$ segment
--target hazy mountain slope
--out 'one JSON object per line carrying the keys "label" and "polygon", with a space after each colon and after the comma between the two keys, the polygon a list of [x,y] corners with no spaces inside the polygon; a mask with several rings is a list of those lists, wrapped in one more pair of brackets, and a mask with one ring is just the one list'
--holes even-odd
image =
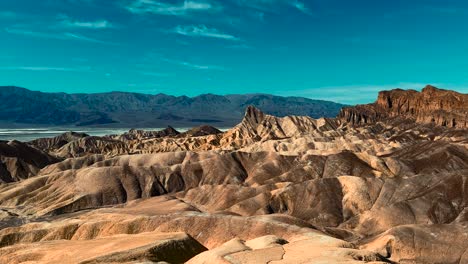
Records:
{"label": "hazy mountain slope", "polygon": [[87,126],[107,124],[109,126],[135,127],[162,126],[193,126],[200,124],[212,123],[219,127],[235,125],[241,120],[245,107],[249,105],[260,107],[266,112],[277,116],[294,115],[305,115],[313,117],[331,117],[336,116],[343,105],[331,102],[297,97],[282,97],[264,94],[232,95],[223,96],[210,94],[205,94],[191,98],[186,96],[175,97],[163,94],[152,95],[133,93],[117,92],[89,94],[43,93],[16,87],[0,87],[0,99],[3,103],[0,107],[0,122],[5,123],[16,123],[50,125],[76,125]]}

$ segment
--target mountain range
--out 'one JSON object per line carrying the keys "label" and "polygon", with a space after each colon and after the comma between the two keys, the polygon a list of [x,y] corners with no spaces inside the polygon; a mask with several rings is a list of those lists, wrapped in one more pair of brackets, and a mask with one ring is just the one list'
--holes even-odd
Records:
{"label": "mountain range", "polygon": [[266,94],[226,95],[203,94],[195,97],[179,96],[173,96],[162,94],[153,95],[123,92],[117,92],[85,94],[49,93],[40,92],[12,86],[0,87],[0,125],[4,127],[10,127],[14,124],[29,126],[41,125],[62,126],[97,126],[120,127],[164,127],[168,125],[182,127],[190,127],[202,124],[211,124],[218,127],[230,127],[238,123],[242,118],[244,110],[248,105],[259,107],[268,113],[276,116],[297,115],[302,115],[314,117],[335,117],[344,105],[327,101],[315,100],[299,97],[283,97]]}

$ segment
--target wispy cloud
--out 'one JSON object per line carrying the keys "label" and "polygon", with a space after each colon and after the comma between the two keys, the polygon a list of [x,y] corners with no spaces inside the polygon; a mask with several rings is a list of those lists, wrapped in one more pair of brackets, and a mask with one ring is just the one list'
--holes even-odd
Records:
{"label": "wispy cloud", "polygon": [[72,72],[85,72],[90,71],[90,67],[75,67],[77,68],[71,67],[72,68],[66,67],[58,67],[38,66],[14,66],[12,67],[0,67],[0,70],[12,70],[33,71],[51,71]]}
{"label": "wispy cloud", "polygon": [[99,29],[104,29],[113,28],[114,26],[113,24],[106,20],[86,21],[80,21],[74,20],[70,18],[67,16],[60,16],[61,21],[59,22],[59,26],[69,28],[78,28]]}
{"label": "wispy cloud", "polygon": [[187,0],[182,2],[174,3],[175,2],[169,3],[157,0],[133,0],[125,5],[124,4],[124,8],[133,13],[138,14],[150,13],[155,14],[162,15],[183,16],[188,15],[195,12],[212,12],[220,9],[220,7],[208,2],[203,2],[191,0]]}
{"label": "wispy cloud", "polygon": [[20,35],[38,38],[56,39],[63,40],[78,40],[82,41],[102,44],[113,45],[118,45],[117,43],[109,42],[73,33],[67,32],[45,32],[35,31],[23,29],[9,28],[4,28],[7,33]]}
{"label": "wispy cloud", "polygon": [[200,25],[196,26],[195,25],[183,26],[179,25],[170,31],[171,32],[182,35],[194,37],[202,37],[215,38],[235,41],[239,41],[240,39],[234,36],[220,31],[214,28],[209,28],[204,25]]}
{"label": "wispy cloud", "polygon": [[109,42],[96,39],[88,37],[81,35],[76,34],[67,32],[65,32],[64,35],[65,36],[69,39],[74,39],[89,42],[104,44],[113,45],[118,45],[117,43]]}
{"label": "wispy cloud", "polygon": [[294,8],[306,14],[311,14],[310,10],[305,3],[299,0],[232,0],[240,6],[252,8],[266,12],[279,12],[283,6],[288,6]]}
{"label": "wispy cloud", "polygon": [[178,65],[193,69],[202,70],[226,70],[224,67],[215,65],[204,65],[192,63],[191,62],[175,60],[165,58],[161,60],[169,63]]}
{"label": "wispy cloud", "polygon": [[5,28],[6,33],[21,35],[33,37],[42,38],[61,39],[67,39],[65,35],[61,34],[50,33],[44,32],[39,32],[22,29],[9,28]]}
{"label": "wispy cloud", "polygon": [[310,10],[305,4],[304,2],[298,1],[293,1],[292,0],[291,5],[300,11],[306,14],[310,15],[312,14]]}

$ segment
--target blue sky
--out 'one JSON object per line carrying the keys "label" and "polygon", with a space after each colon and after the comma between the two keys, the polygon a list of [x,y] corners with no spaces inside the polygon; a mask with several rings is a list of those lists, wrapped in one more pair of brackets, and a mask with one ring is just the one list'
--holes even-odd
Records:
{"label": "blue sky", "polygon": [[0,85],[14,85],[47,92],[90,92],[123,91],[193,96],[204,93],[226,94],[239,93],[269,93],[288,96],[300,96],[349,103],[366,103],[374,100],[378,90],[400,87],[418,89],[429,83],[444,88],[468,93],[468,2],[461,0],[395,0],[389,1],[359,0],[148,0],[1,0],[0,5]]}

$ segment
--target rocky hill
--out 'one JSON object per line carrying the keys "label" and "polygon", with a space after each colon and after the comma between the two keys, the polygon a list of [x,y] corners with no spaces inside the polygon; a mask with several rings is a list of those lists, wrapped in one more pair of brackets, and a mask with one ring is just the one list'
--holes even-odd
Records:
{"label": "rocky hill", "polygon": [[228,95],[224,96],[209,94],[200,95],[192,98],[185,96],[176,97],[163,94],[151,95],[145,94],[118,92],[87,94],[43,93],[16,87],[0,87],[0,123],[6,126],[16,123],[30,125],[66,125],[89,126],[138,127],[164,127],[168,125],[182,127],[191,127],[204,124],[210,124],[220,127],[229,127],[238,123],[241,119],[245,108],[249,105],[260,107],[268,113],[279,116],[294,115],[305,115],[313,117],[331,117],[336,116],[343,105],[331,102],[295,97],[282,97],[264,94],[236,95]]}
{"label": "rocky hill", "polygon": [[40,170],[46,166],[57,162],[61,160],[60,158],[53,157],[46,152],[33,147],[21,142],[15,141],[0,141],[0,183],[7,183],[29,178],[35,176]]}
{"label": "rocky hill", "polygon": [[462,128],[468,127],[468,94],[463,94],[452,91],[440,89],[430,85],[428,85],[419,92],[412,90],[405,90],[397,89],[389,91],[383,91],[379,93],[377,101],[372,104],[353,106],[355,107],[346,107],[341,110],[339,116],[349,122],[356,124],[366,124],[387,119],[392,117],[405,118],[409,118],[421,123],[433,124],[439,126]]}

